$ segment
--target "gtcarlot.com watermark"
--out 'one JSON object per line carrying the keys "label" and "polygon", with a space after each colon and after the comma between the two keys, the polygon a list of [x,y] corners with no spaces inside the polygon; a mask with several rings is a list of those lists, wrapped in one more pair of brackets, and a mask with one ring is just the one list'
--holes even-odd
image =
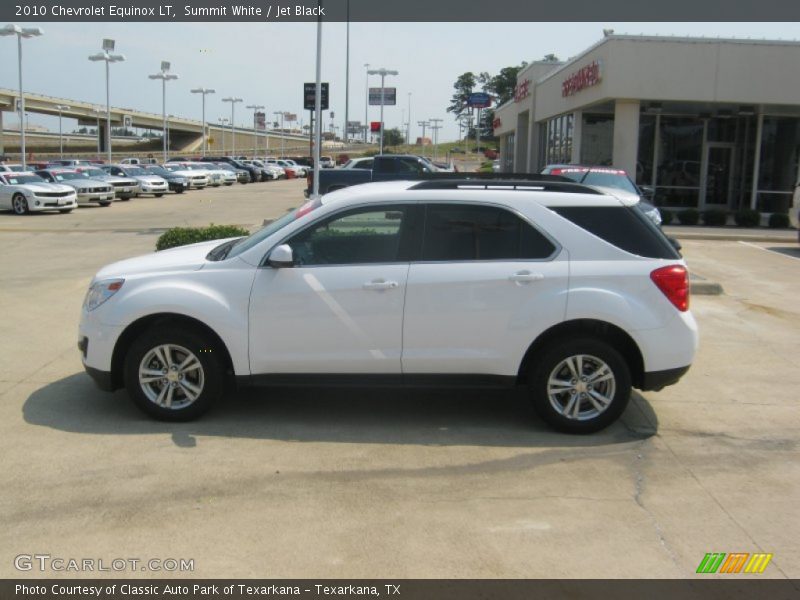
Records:
{"label": "gtcarlot.com watermark", "polygon": [[194,559],[176,558],[85,558],[59,557],[46,554],[18,554],[14,560],[14,565],[17,570],[22,571],[53,572],[135,572],[139,571],[166,572],[194,572]]}

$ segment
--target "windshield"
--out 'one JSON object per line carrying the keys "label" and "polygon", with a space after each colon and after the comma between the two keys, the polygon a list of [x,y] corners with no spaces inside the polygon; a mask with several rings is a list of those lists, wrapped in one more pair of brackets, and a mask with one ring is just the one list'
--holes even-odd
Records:
{"label": "windshield", "polygon": [[252,235],[237,242],[223,258],[236,256],[253,247],[265,239],[277,232],[288,224],[321,206],[321,201],[318,199],[314,200],[310,200],[301,206],[277,219]]}
{"label": "windshield", "polygon": [[216,166],[220,169],[222,169],[228,171],[235,171],[235,169],[226,163],[216,163]]}
{"label": "windshield", "polygon": [[7,174],[6,179],[10,185],[14,185],[34,183],[43,183],[46,181],[39,176],[34,174],[29,174],[11,175]]}
{"label": "windshield", "polygon": [[638,195],[638,191],[627,175],[621,172],[602,172],[590,171],[583,180],[583,184],[618,189],[630,193]]}
{"label": "windshield", "polygon": [[147,170],[152,173],[163,176],[165,175],[168,176],[170,175],[170,172],[166,170],[166,169],[159,166],[149,166],[151,167],[147,167]]}
{"label": "windshield", "polygon": [[93,168],[91,169],[85,169],[80,172],[87,177],[94,177],[105,178],[109,174],[101,169]]}
{"label": "windshield", "polygon": [[59,181],[79,179],[85,178],[85,176],[75,172],[60,172],[56,173],[53,173],[54,178]]}
{"label": "windshield", "polygon": [[125,167],[125,173],[129,176],[141,176],[148,175],[146,171],[140,167]]}

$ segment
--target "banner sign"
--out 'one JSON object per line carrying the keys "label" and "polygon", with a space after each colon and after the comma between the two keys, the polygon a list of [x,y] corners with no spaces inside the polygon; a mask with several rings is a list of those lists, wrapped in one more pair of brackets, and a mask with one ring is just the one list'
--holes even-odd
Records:
{"label": "banner sign", "polygon": [[382,97],[384,106],[392,106],[396,105],[396,88],[392,87],[388,88],[369,88],[369,106],[380,106]]}

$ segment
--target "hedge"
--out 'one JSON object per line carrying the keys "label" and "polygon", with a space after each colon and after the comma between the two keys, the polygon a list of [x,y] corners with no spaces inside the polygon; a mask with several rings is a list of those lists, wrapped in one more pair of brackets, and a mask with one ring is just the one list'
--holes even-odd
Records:
{"label": "hedge", "polygon": [[673,221],[675,216],[673,212],[669,210],[665,209],[659,209],[661,216],[663,226],[664,225],[670,225]]}
{"label": "hedge", "polygon": [[789,215],[782,213],[772,213],[769,218],[768,223],[769,228],[788,228],[790,225]]}
{"label": "hedge", "polygon": [[699,221],[700,215],[699,211],[690,208],[679,212],[677,214],[678,221],[683,225],[696,225]]}
{"label": "hedge", "polygon": [[724,226],[727,222],[727,212],[720,209],[708,209],[702,213],[703,223],[708,226]]}
{"label": "hedge", "polygon": [[243,228],[233,225],[216,225],[212,224],[207,227],[172,228],[163,233],[158,239],[156,245],[156,250],[160,250],[212,240],[245,236],[249,236],[249,231]]}
{"label": "hedge", "polygon": [[741,227],[759,227],[761,220],[761,216],[759,210],[749,209],[742,209],[735,213],[734,218],[736,224]]}

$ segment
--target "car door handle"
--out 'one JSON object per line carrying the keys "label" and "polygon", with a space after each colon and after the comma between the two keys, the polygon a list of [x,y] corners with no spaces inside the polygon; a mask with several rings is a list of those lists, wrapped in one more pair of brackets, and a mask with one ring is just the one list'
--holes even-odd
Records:
{"label": "car door handle", "polygon": [[364,283],[363,288],[367,290],[382,290],[393,289],[399,287],[398,282],[394,281],[387,281],[380,279]]}
{"label": "car door handle", "polygon": [[525,270],[514,273],[514,274],[509,277],[509,280],[518,283],[523,283],[537,281],[544,279],[544,275],[540,273],[533,273],[529,271]]}

